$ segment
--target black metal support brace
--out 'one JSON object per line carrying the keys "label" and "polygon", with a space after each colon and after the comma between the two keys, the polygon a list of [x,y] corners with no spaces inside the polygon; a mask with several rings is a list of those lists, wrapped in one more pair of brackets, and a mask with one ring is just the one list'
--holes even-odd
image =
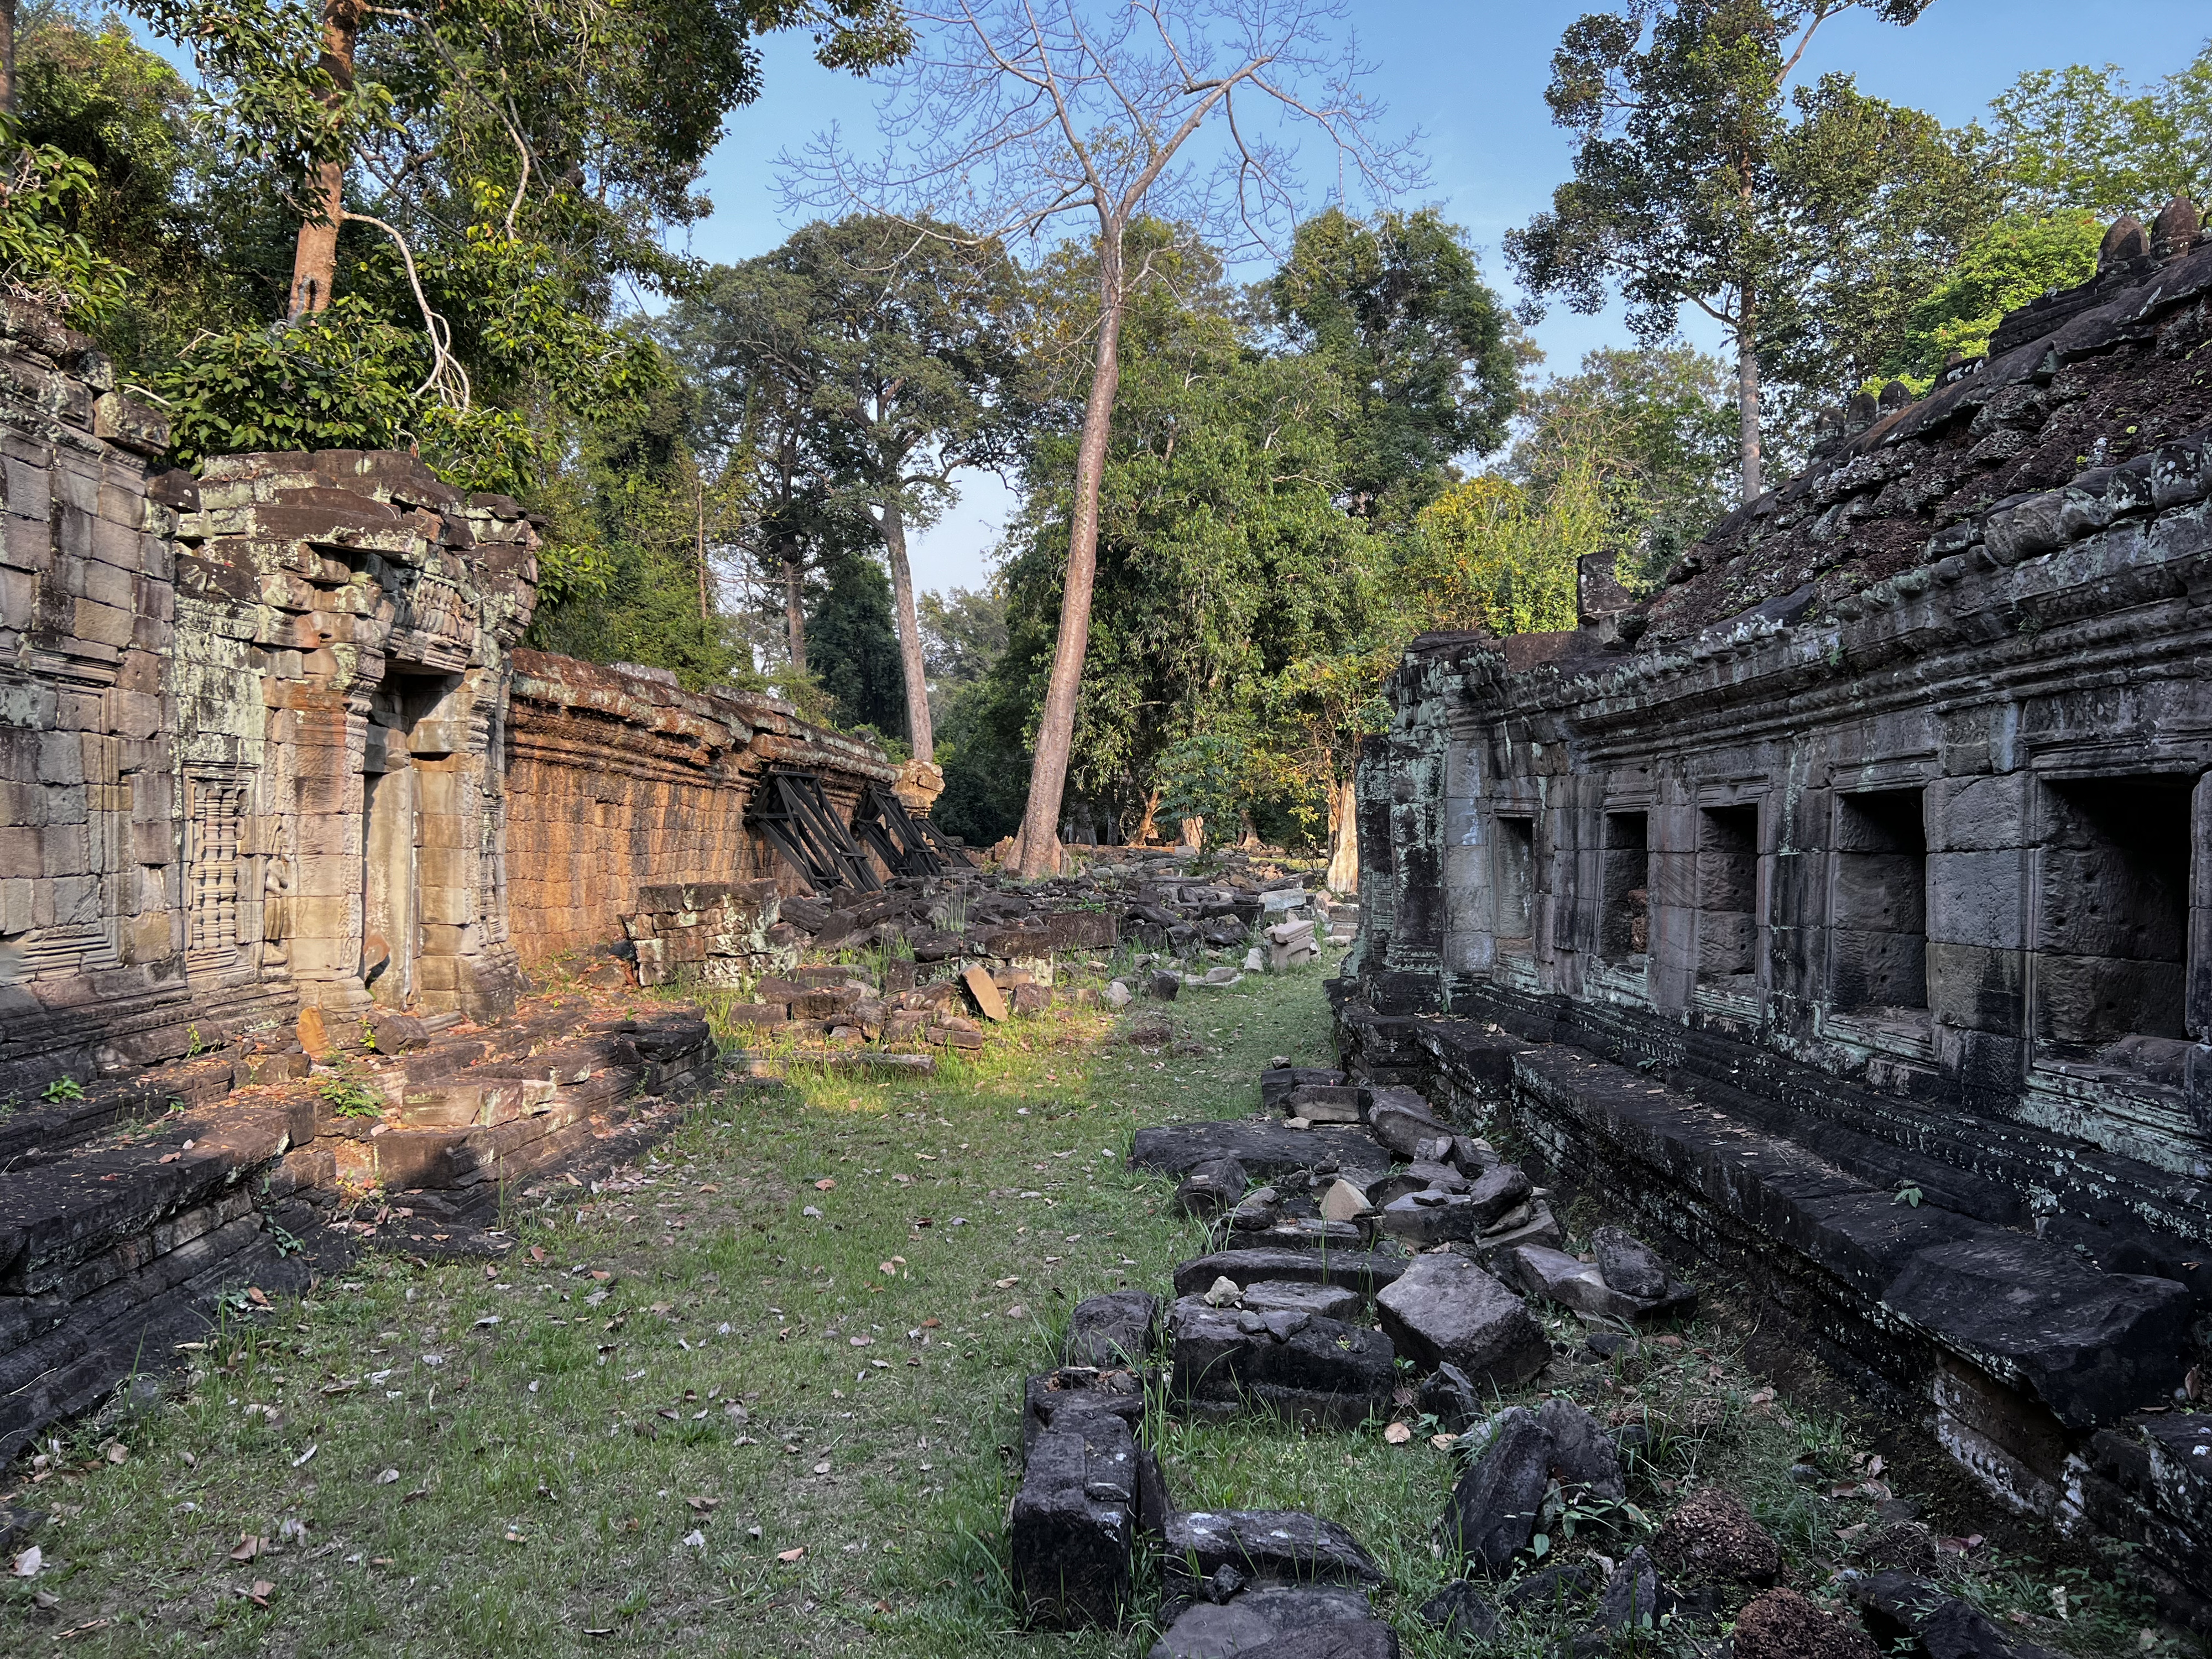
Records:
{"label": "black metal support brace", "polygon": [[858,844],[827,801],[818,774],[798,769],[774,769],[763,775],[749,805],[747,819],[818,891],[848,886],[864,891],[879,890],[883,884],[866,852]]}
{"label": "black metal support brace", "polygon": [[939,874],[951,864],[967,862],[963,855],[937,830],[927,816],[912,815],[891,789],[871,783],[863,794],[853,823],[854,834],[871,849],[894,875],[921,877]]}

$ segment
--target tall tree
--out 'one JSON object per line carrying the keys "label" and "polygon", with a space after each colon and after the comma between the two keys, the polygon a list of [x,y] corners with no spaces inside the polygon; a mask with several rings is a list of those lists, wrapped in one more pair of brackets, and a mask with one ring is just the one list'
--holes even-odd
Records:
{"label": "tall tree", "polygon": [[[804,408],[797,421],[781,426],[778,437],[800,448],[836,506],[866,514],[888,556],[906,699],[906,726],[917,758],[933,757],[927,679],[907,546],[908,529],[929,525],[955,497],[954,474],[962,468],[998,467],[1012,459],[1019,427],[1018,274],[995,244],[972,245],[951,227],[854,218],[805,227],[775,252],[715,276],[671,317],[670,331],[695,371],[712,382],[708,414],[732,420],[764,399]],[[727,447],[727,433],[707,434],[710,444]]]}
{"label": "tall tree", "polygon": [[229,152],[295,204],[299,228],[283,313],[296,327],[282,337],[243,328],[194,349],[204,373],[179,380],[172,400],[208,410],[198,438],[221,444],[232,426],[254,440],[289,420],[282,393],[290,366],[361,365],[337,399],[370,409],[356,442],[415,437],[459,476],[513,487],[541,460],[562,413],[638,395],[644,363],[607,326],[621,283],[678,284],[690,268],[667,250],[664,234],[707,210],[695,182],[729,110],[758,94],[758,34],[793,25],[814,25],[824,64],[866,70],[903,50],[908,39],[893,0],[461,0],[421,9],[346,0],[134,0],[133,9],[192,52]]}
{"label": "tall tree", "polygon": [[[1596,312],[1616,288],[1629,303],[1631,325],[1648,342],[1671,335],[1685,303],[1706,313],[1727,331],[1736,362],[1741,495],[1748,501],[1762,491],[1760,352],[1776,338],[1802,325],[1802,299],[1818,259],[1817,238],[1807,238],[1812,197],[1830,180],[1796,172],[1829,151],[1821,144],[1795,144],[1784,100],[1789,80],[1820,26],[1844,11],[1863,8],[1891,22],[1910,24],[1929,0],[1635,0],[1626,12],[1587,14],[1565,31],[1546,96],[1556,123],[1576,134],[1575,178],[1555,191],[1553,210],[1507,237],[1507,254],[1532,295],[1563,294],[1575,310]],[[1816,107],[1800,102],[1800,121],[1818,118]]]}
{"label": "tall tree", "polygon": [[1431,209],[1382,214],[1365,223],[1333,207],[1298,227],[1286,262],[1259,294],[1291,349],[1324,362],[1341,380],[1351,404],[1339,447],[1340,487],[1352,510],[1373,518],[1391,507],[1410,515],[1444,485],[1454,458],[1498,447],[1515,410],[1519,377],[1510,319],[1483,279],[1463,233]]}
{"label": "tall tree", "polygon": [[[1060,594],[1059,611],[1015,868],[1032,878],[1056,867],[1058,819],[1070,762],[1091,618],[1099,532],[1099,494],[1120,380],[1121,328],[1153,270],[1155,245],[1133,246],[1132,230],[1146,217],[1257,232],[1292,209],[1281,129],[1316,125],[1346,170],[1382,184],[1402,169],[1369,135],[1374,110],[1358,89],[1358,65],[1332,45],[1346,17],[1346,0],[1151,0],[1143,4],[1097,9],[1073,0],[934,0],[915,8],[918,47],[890,76],[883,123],[900,142],[880,165],[865,161],[829,137],[789,169],[792,196],[821,208],[963,223],[995,236],[1037,235],[1078,214],[1095,254],[1095,305]],[[1191,141],[1212,125],[1224,141],[1202,152]]]}
{"label": "tall tree", "polygon": [[1576,374],[1552,378],[1527,398],[1525,423],[1504,470],[1540,499],[1552,495],[1565,470],[1587,464],[1601,487],[1606,504],[1606,540],[1618,552],[1622,575],[1636,586],[1654,583],[1685,547],[1698,539],[1735,500],[1736,420],[1729,371],[1718,359],[1680,343],[1638,349],[1601,349],[1585,355]]}

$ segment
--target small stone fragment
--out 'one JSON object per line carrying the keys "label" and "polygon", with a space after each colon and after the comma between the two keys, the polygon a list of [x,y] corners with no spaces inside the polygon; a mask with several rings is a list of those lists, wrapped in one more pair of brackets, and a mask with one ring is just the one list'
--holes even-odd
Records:
{"label": "small stone fragment", "polygon": [[1446,1253],[1418,1256],[1397,1279],[1376,1297],[1379,1317],[1395,1346],[1428,1367],[1452,1362],[1478,1387],[1506,1389],[1516,1386],[1540,1370],[1550,1357],[1548,1340],[1520,1298],[1465,1256]]}
{"label": "small stone fragment", "polygon": [[1647,1550],[1640,1545],[1617,1565],[1601,1598],[1597,1623],[1610,1632],[1656,1629],[1675,1606],[1675,1597],[1666,1589]]}
{"label": "small stone fragment", "polygon": [[1498,1632],[1503,1622],[1474,1583],[1462,1578],[1447,1585],[1421,1607],[1418,1616],[1431,1627],[1443,1629],[1453,1640],[1462,1643],[1490,1641]]}
{"label": "small stone fragment", "polygon": [[1207,1305],[1218,1309],[1234,1306],[1242,1300],[1242,1290],[1237,1282],[1225,1276],[1216,1278],[1212,1285],[1206,1293],[1203,1299]]}
{"label": "small stone fragment", "polygon": [[1332,1183],[1322,1200],[1320,1206],[1321,1218],[1328,1221],[1352,1221],[1373,1213],[1375,1207],[1362,1191],[1350,1182],[1339,1178]]}
{"label": "small stone fragment", "polygon": [[1664,1262],[1648,1247],[1616,1225],[1601,1225],[1592,1234],[1592,1246],[1602,1279],[1610,1288],[1641,1300],[1655,1301],[1665,1296],[1669,1278]]}

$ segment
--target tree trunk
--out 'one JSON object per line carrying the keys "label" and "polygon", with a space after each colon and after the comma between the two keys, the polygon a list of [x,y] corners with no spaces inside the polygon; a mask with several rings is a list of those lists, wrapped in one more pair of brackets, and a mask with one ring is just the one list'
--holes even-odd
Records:
{"label": "tree trunk", "polygon": [[1747,298],[1737,332],[1738,358],[1737,372],[1741,447],[1741,499],[1747,505],[1763,492],[1760,422],[1760,380],[1755,349],[1755,313]]}
{"label": "tree trunk", "polygon": [[782,564],[790,666],[794,674],[804,675],[807,671],[802,594],[803,572],[800,560],[789,556],[787,549]]}
{"label": "tree trunk", "polygon": [[16,0],[0,0],[0,107],[10,115],[16,114],[18,106],[15,78],[15,40],[18,4]]}
{"label": "tree trunk", "polygon": [[885,502],[878,527],[887,551],[891,576],[897,633],[904,678],[910,746],[916,761],[933,762],[933,733],[924,662],[902,514],[896,499]]}
{"label": "tree trunk", "polygon": [[1128,845],[1142,846],[1150,842],[1157,833],[1156,820],[1157,811],[1164,793],[1156,787],[1146,793],[1144,814],[1133,835],[1130,836]]}
{"label": "tree trunk", "polygon": [[1205,845],[1205,831],[1206,819],[1201,816],[1180,819],[1179,844],[1189,846],[1195,852],[1203,852]]}
{"label": "tree trunk", "polygon": [[1332,790],[1331,810],[1332,854],[1324,877],[1324,886],[1341,896],[1358,892],[1358,860],[1356,788],[1353,779],[1348,775]]}
{"label": "tree trunk", "polygon": [[1072,755],[1073,731],[1086,648],[1096,564],[1101,486],[1119,377],[1119,338],[1126,311],[1118,235],[1102,237],[1102,313],[1093,380],[1086,402],[1079,447],[1063,600],[1056,644],[1037,736],[1030,784],[1016,850],[1016,874],[1032,878],[1048,873],[1055,861],[1055,829]]}
{"label": "tree trunk", "polygon": [[[301,225],[298,236],[288,318],[328,307],[333,294],[338,234],[342,221],[343,165],[333,159],[318,166],[314,186],[315,216]],[[325,0],[323,13],[324,50],[318,63],[342,92],[349,92],[353,87],[356,42],[360,20],[357,0]]]}

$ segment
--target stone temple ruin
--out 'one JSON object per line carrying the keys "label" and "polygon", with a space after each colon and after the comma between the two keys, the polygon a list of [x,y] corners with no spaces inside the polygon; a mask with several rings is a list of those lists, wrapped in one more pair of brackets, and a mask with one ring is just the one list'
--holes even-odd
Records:
{"label": "stone temple ruin", "polygon": [[1600,1195],[1700,1279],[1746,1285],[1866,1393],[1922,1422],[2003,1501],[2067,1529],[2093,1528],[2138,1543],[2178,1606],[2212,1599],[2212,1423],[2203,1405],[2212,1291],[2212,247],[2185,202],[2145,229],[2124,218],[2107,235],[2097,277],[2008,315],[1984,361],[1954,364],[1923,398],[1899,386],[1855,400],[1797,477],[1729,514],[1643,604],[1586,567],[1576,630],[1503,639],[1444,634],[1417,641],[1395,678],[1395,724],[1368,745],[1358,772],[1363,933],[1336,994],[1346,1055],[1370,1079],[1417,1083],[1462,1121],[1510,1129],[1556,1185]]}
{"label": "stone temple ruin", "polygon": [[696,1088],[714,1057],[704,1022],[682,1012],[635,1022],[580,997],[526,999],[525,971],[560,955],[600,957],[586,978],[620,990],[638,977],[623,919],[672,884],[686,908],[739,909],[738,930],[782,963],[796,960],[775,906],[811,884],[766,820],[768,797],[809,801],[833,841],[873,801],[878,845],[906,858],[895,831],[933,799],[933,778],[752,693],[687,694],[659,671],[607,668],[517,649],[535,605],[537,526],[509,499],[455,492],[406,453],[254,454],[211,460],[198,477],[161,469],[163,418],[125,395],[90,343],[27,305],[0,305],[0,1454],[191,1335],[225,1287],[305,1282],[293,1250],[331,1215],[340,1190],[407,1197],[397,1215],[448,1218]]}

